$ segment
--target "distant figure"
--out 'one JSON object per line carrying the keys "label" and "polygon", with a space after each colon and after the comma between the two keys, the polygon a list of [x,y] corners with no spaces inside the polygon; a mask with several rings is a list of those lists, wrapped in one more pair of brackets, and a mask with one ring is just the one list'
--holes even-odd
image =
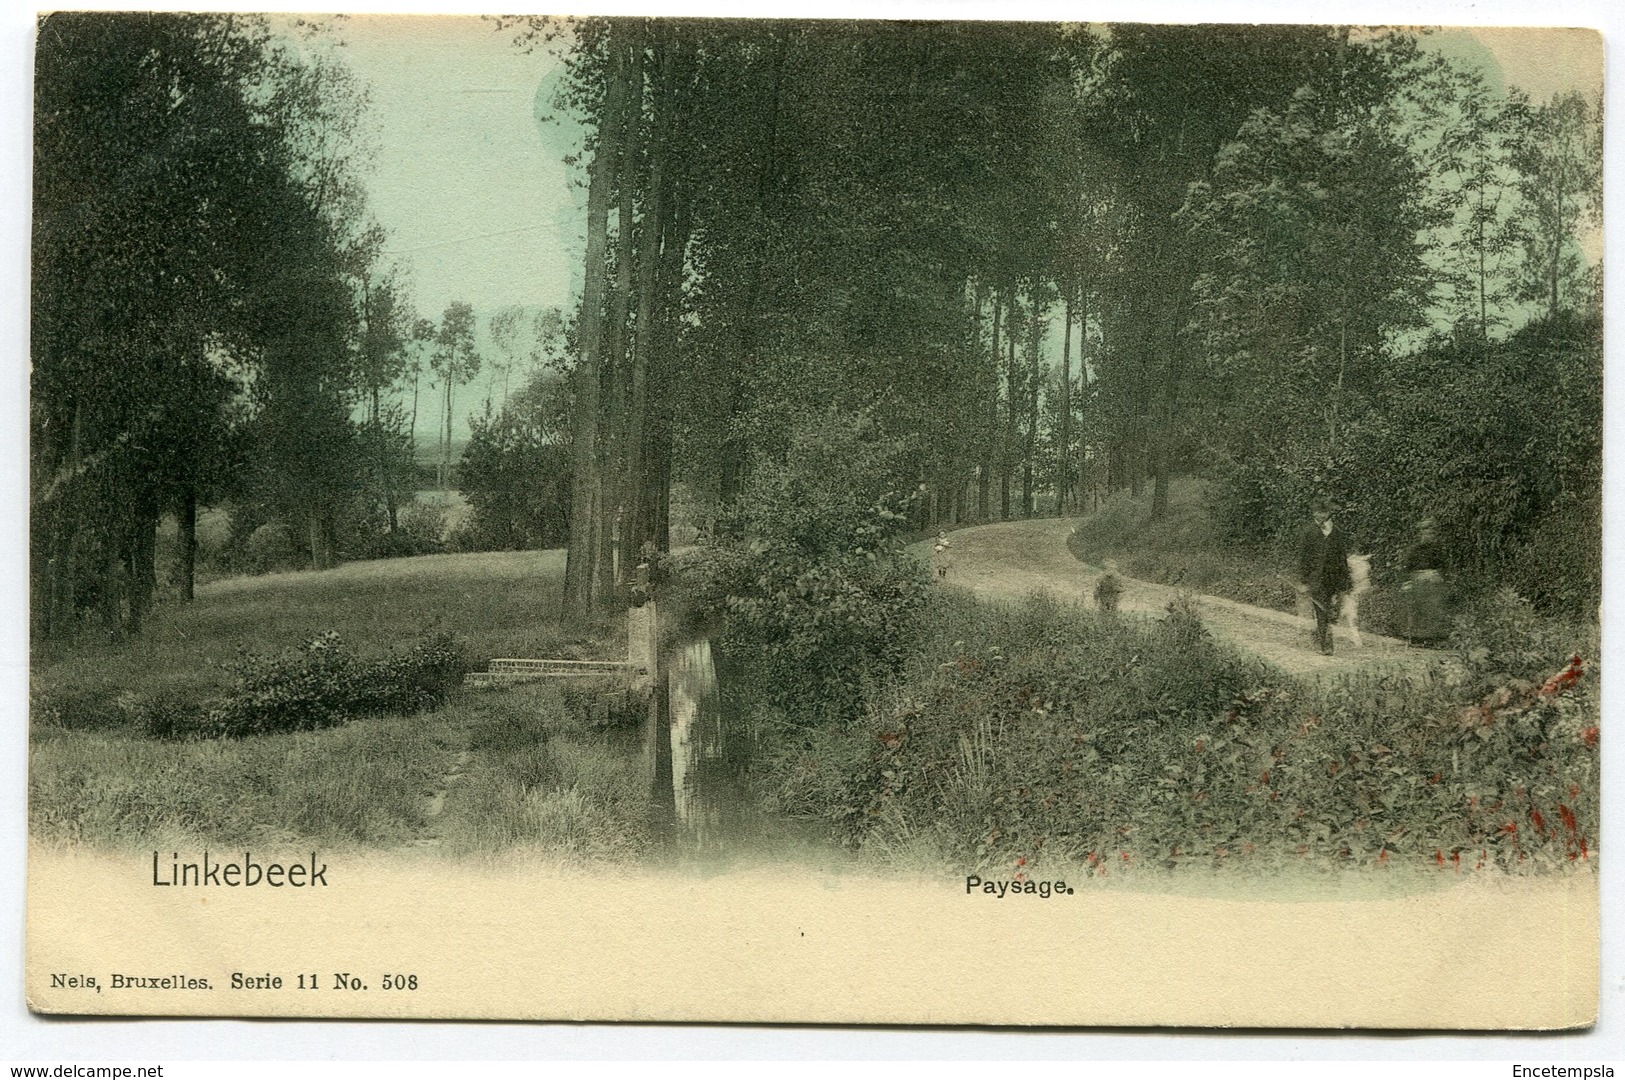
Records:
{"label": "distant figure", "polygon": [[1113,613],[1117,611],[1122,589],[1121,583],[1115,572],[1116,564],[1108,559],[1105,563],[1105,572],[1097,583],[1094,592],[1094,599],[1099,611],[1106,613]]}
{"label": "distant figure", "polygon": [[1358,614],[1361,597],[1370,590],[1370,570],[1371,556],[1363,554],[1352,554],[1347,558],[1352,582],[1351,588],[1343,602],[1340,622],[1347,630],[1357,647],[1363,644],[1358,624]]}
{"label": "distant figure", "polygon": [[1448,636],[1451,627],[1449,590],[1443,574],[1445,563],[1442,546],[1438,541],[1436,523],[1430,516],[1418,522],[1416,540],[1404,553],[1401,564],[1408,578],[1401,588],[1403,630],[1408,641],[1419,643],[1437,642]]}
{"label": "distant figure", "polygon": [[951,565],[951,542],[948,538],[945,530],[939,532],[933,546],[932,561],[936,579],[940,582],[945,582]]}
{"label": "distant figure", "polygon": [[1335,524],[1332,517],[1332,504],[1328,499],[1318,498],[1312,506],[1313,521],[1304,527],[1299,538],[1299,588],[1306,594],[1311,606],[1315,624],[1311,639],[1323,655],[1331,655],[1333,651],[1331,624],[1336,620],[1339,597],[1352,589],[1353,581],[1349,566],[1350,547],[1346,532]]}

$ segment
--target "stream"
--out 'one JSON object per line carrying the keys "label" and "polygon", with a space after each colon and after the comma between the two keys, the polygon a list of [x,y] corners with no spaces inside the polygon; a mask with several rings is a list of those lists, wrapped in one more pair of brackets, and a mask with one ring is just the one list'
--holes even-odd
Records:
{"label": "stream", "polygon": [[838,849],[818,823],[787,818],[763,812],[748,786],[747,772],[759,745],[744,716],[725,691],[731,671],[706,637],[669,647],[660,658],[660,684],[656,685],[644,732],[645,761],[651,772],[650,822],[655,835],[676,856],[711,862],[745,854],[759,855],[768,851],[824,860]]}

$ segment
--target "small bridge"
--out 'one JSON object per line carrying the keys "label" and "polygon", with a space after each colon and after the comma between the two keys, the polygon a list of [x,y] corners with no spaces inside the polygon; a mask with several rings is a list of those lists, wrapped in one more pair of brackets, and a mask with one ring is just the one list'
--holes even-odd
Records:
{"label": "small bridge", "polygon": [[488,688],[513,685],[545,679],[623,676],[634,691],[652,686],[657,673],[658,623],[656,604],[650,597],[648,586],[648,566],[639,566],[637,582],[632,591],[633,599],[627,615],[628,648],[626,660],[588,660],[541,658],[500,658],[491,660],[487,671],[465,674],[464,686],[470,688]]}
{"label": "small bridge", "polygon": [[566,678],[618,674],[637,675],[647,673],[643,666],[627,661],[505,658],[491,660],[488,670],[465,675],[464,685],[470,687],[486,687],[532,681],[543,678]]}

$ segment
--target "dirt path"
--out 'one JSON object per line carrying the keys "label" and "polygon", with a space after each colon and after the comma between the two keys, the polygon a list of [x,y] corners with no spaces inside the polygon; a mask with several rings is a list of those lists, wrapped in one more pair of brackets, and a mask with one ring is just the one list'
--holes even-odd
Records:
{"label": "dirt path", "polygon": [[460,751],[452,761],[447,772],[434,782],[434,788],[425,795],[424,819],[425,823],[419,836],[410,842],[414,847],[436,848],[442,845],[441,818],[444,811],[447,794],[463,777],[472,757],[471,750],[464,749]]}
{"label": "dirt path", "polygon": [[[1074,523],[1068,519],[1036,519],[968,528],[951,533],[951,557],[947,581],[987,598],[1012,599],[1044,590],[1061,599],[1093,604],[1093,590],[1103,571],[1099,566],[1080,561],[1068,550],[1067,540]],[[1323,656],[1311,646],[1308,623],[1294,615],[1203,594],[1194,594],[1205,625],[1215,636],[1242,647],[1284,670],[1301,675],[1326,675],[1359,670],[1382,669],[1424,670],[1448,662],[1444,653],[1407,646],[1404,642],[1366,632],[1357,646],[1344,628],[1336,629],[1334,656]],[[1117,574],[1123,586],[1119,610],[1160,615],[1181,590],[1130,578]],[[923,556],[929,556],[930,544],[916,546]]]}

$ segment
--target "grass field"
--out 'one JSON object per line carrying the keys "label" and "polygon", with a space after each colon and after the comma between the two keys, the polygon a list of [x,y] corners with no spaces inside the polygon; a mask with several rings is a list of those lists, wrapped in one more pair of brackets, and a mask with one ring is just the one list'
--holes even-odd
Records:
{"label": "grass field", "polygon": [[592,657],[611,647],[609,624],[563,626],[557,618],[563,567],[562,551],[524,551],[430,556],[352,563],[324,572],[301,571],[225,579],[199,587],[195,603],[162,605],[140,636],[116,645],[83,640],[68,646],[49,646],[35,655],[32,672],[35,693],[70,686],[81,692],[203,692],[223,684],[240,649],[278,653],[331,629],[360,654],[374,655],[438,629],[462,637],[476,665],[495,655]]}
{"label": "grass field", "polygon": [[486,851],[525,841],[567,856],[617,857],[639,850],[644,824],[625,733],[587,727],[575,705],[550,689],[457,695],[442,709],[410,716],[367,716],[329,730],[188,741],[153,739],[126,718],[130,702],[205,698],[231,683],[230,663],[244,650],[273,655],[333,630],[361,656],[380,654],[438,630],[458,637],[474,668],[499,655],[608,658],[624,654],[624,630],[612,620],[581,625],[558,618],[563,555],[555,551],[432,556],[351,564],[323,573],[300,572],[223,580],[201,588],[194,604],[162,606],[141,637],[116,645],[88,642],[50,648],[34,660],[29,824],[36,839],[135,848],[161,842],[229,844],[429,845],[454,853]]}

